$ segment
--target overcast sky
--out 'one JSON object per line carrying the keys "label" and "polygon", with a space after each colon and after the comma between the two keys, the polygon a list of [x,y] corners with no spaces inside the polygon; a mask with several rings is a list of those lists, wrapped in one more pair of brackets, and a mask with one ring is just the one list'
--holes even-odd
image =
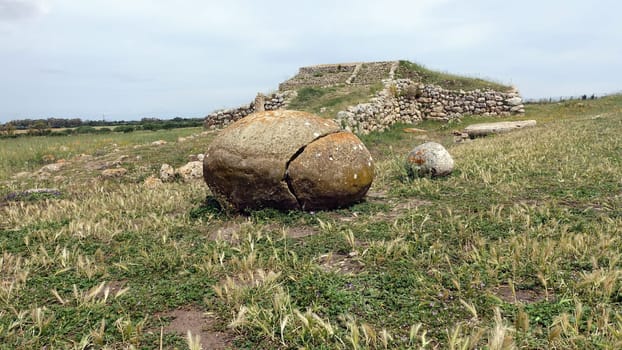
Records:
{"label": "overcast sky", "polygon": [[278,83],[296,74],[300,66],[329,63],[407,59],[437,70],[489,79],[517,86],[525,98],[622,92],[622,2],[614,0],[534,0],[513,1],[485,0],[277,1],[223,0],[0,0],[0,123],[15,119],[45,117],[79,117],[85,119],[135,119],[145,117],[201,117],[216,109],[236,106],[251,101],[257,92],[269,92],[278,89]]}

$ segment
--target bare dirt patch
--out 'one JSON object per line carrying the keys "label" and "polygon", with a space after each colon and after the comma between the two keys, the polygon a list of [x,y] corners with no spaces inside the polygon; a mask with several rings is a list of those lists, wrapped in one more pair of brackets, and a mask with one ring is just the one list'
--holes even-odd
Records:
{"label": "bare dirt patch", "polygon": [[214,318],[207,315],[201,310],[194,308],[184,308],[170,311],[160,316],[173,318],[170,324],[164,327],[163,331],[166,333],[174,333],[184,337],[186,337],[189,330],[193,336],[199,335],[202,349],[211,349],[215,350],[228,349],[232,349],[232,336],[226,333],[214,330],[215,326],[215,322]]}
{"label": "bare dirt patch", "polygon": [[304,226],[300,225],[302,226],[286,227],[282,228],[283,231],[285,235],[291,238],[301,238],[317,234],[319,233],[318,229],[314,228],[315,227]]}
{"label": "bare dirt patch", "polygon": [[369,195],[368,200],[373,203],[378,203],[385,204],[391,209],[387,212],[380,212],[375,215],[377,219],[390,221],[396,219],[409,210],[422,206],[430,205],[431,202],[415,198],[390,198],[386,192],[378,191]]}
{"label": "bare dirt patch", "polygon": [[514,304],[515,303],[519,303],[527,304],[536,303],[542,301],[549,301],[554,300],[554,296],[549,289],[548,294],[545,290],[535,289],[537,290],[529,289],[528,290],[522,289],[514,289],[514,291],[510,285],[501,285],[494,290],[494,294],[505,302]]}
{"label": "bare dirt patch", "polygon": [[355,252],[347,254],[335,253],[324,254],[317,258],[317,260],[321,267],[326,271],[332,271],[337,272],[343,274],[355,274],[361,272],[364,268],[364,264],[357,258],[358,254]]}
{"label": "bare dirt patch", "polygon": [[214,226],[210,227],[208,231],[209,239],[216,240],[221,240],[226,241],[230,243],[237,243],[246,236],[249,231],[253,229],[253,225],[251,221],[247,219],[239,218],[232,218],[232,219],[225,221]]}

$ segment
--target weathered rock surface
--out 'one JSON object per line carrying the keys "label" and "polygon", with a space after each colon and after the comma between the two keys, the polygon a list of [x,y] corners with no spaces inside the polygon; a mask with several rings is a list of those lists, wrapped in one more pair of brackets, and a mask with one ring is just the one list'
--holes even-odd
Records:
{"label": "weathered rock surface", "polygon": [[464,132],[468,134],[470,138],[480,137],[492,134],[507,133],[519,129],[536,126],[536,120],[526,120],[524,121],[494,122],[492,123],[482,123],[470,125],[465,128]]}
{"label": "weathered rock surface", "polygon": [[[269,207],[280,209],[327,209],[350,204],[349,200],[362,198],[368,188],[373,177],[373,166],[366,148],[358,141],[360,145],[367,153],[367,157],[348,155],[347,151],[354,155],[352,138],[332,136],[344,134],[334,121],[321,118],[306,112],[281,110],[255,113],[232,124],[221,132],[211,143],[203,161],[203,176],[212,192],[225,208],[241,210]],[[305,166],[320,167],[333,170],[334,176],[358,175],[370,182],[365,186],[354,180],[352,188],[358,188],[360,193],[354,195],[347,191],[335,191],[331,188],[325,188],[326,194],[333,192],[333,198],[329,200],[327,195],[319,195],[322,199],[314,203],[312,191],[331,181],[327,176],[320,178],[304,171]],[[327,157],[321,157],[314,163],[309,160],[309,155],[316,155],[321,148],[332,154],[332,161]],[[345,163],[365,158],[365,164],[370,163],[371,175],[363,172],[362,165]],[[325,144],[334,139],[333,143],[343,141],[343,147]],[[339,167],[352,168],[349,172],[335,168],[338,161]],[[331,180],[336,183],[344,183],[343,179],[337,177]],[[301,198],[297,198],[296,187],[302,191]],[[306,177],[296,183],[298,175]]]}
{"label": "weathered rock surface", "polygon": [[416,175],[437,177],[449,175],[453,171],[454,165],[453,159],[447,150],[441,145],[435,142],[427,142],[414,148],[408,155],[407,160],[412,170]]}
{"label": "weathered rock surface", "polygon": [[61,160],[56,163],[49,164],[42,167],[39,171],[40,173],[45,172],[49,172],[47,173],[53,172],[57,172],[61,170],[65,165],[67,165],[65,161],[63,160]]}
{"label": "weathered rock surface", "polygon": [[28,172],[19,172],[13,175],[14,180],[15,179],[20,179],[27,178],[32,176],[32,174]]}
{"label": "weathered rock surface", "polygon": [[362,199],[371,185],[374,175],[373,161],[369,152],[358,138],[350,132],[338,132],[321,138],[309,144],[300,155],[291,161],[287,171],[287,177],[292,191],[296,196],[302,209],[307,210],[342,207]]}
{"label": "weathered rock surface", "polygon": [[174,180],[175,176],[175,169],[171,166],[168,164],[162,164],[160,170],[160,179],[165,182]]}
{"label": "weathered rock surface", "polygon": [[152,189],[159,187],[163,183],[162,180],[154,176],[150,176],[146,178],[143,183],[145,187]]}
{"label": "weathered rock surface", "polygon": [[179,175],[184,181],[189,181],[195,179],[201,179],[203,176],[203,163],[200,161],[192,161],[188,163],[175,170],[175,173]]}
{"label": "weathered rock surface", "polygon": [[121,177],[127,174],[128,170],[124,168],[115,168],[111,169],[106,169],[102,171],[102,177],[107,178],[112,178]]}

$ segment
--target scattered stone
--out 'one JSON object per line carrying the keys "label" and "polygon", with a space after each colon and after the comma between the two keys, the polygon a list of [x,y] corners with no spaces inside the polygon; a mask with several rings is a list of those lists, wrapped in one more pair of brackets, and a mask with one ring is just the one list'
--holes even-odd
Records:
{"label": "scattered stone", "polygon": [[150,144],[153,146],[159,146],[166,145],[167,143],[166,141],[162,140],[156,140],[158,141],[154,141]]}
{"label": "scattered stone", "polygon": [[454,141],[457,143],[463,142],[469,139],[469,135],[467,133],[459,131],[453,131],[452,133],[454,136]]}
{"label": "scattered stone", "polygon": [[152,175],[145,179],[143,183],[144,186],[151,189],[156,188],[163,184],[162,180]]}
{"label": "scattered stone", "polygon": [[28,172],[20,172],[13,175],[14,180],[15,179],[20,179],[27,178],[32,176],[32,174]]}
{"label": "scattered stone", "polygon": [[404,128],[403,131],[407,133],[420,133],[427,132],[427,131],[423,129],[413,128]]}
{"label": "scattered stone", "polygon": [[43,156],[42,157],[42,161],[46,163],[51,163],[55,161],[56,159],[57,158],[53,155],[51,154],[47,154]]}
{"label": "scattered stone", "polygon": [[200,154],[194,155],[192,154],[188,156],[189,161],[201,161],[201,163],[204,159],[204,154]]}
{"label": "scattered stone", "polygon": [[470,138],[480,137],[492,134],[506,133],[509,132],[524,128],[536,126],[536,120],[526,120],[524,121],[494,122],[495,123],[482,123],[470,125],[465,128],[464,132],[468,134]]}
{"label": "scattered stone", "polygon": [[115,166],[112,162],[106,161],[92,161],[94,162],[89,162],[85,164],[85,168],[92,171],[95,170],[104,170],[112,167]]}
{"label": "scattered stone", "polygon": [[171,166],[167,164],[162,164],[162,165],[160,169],[160,178],[163,182],[167,182],[172,181],[175,179],[175,169]]}
{"label": "scattered stone", "polygon": [[447,150],[441,145],[435,142],[427,142],[414,148],[409,154],[407,158],[408,164],[415,175],[422,176],[426,176],[439,177],[448,175],[453,171],[454,165],[453,159]]}
{"label": "scattered stone", "polygon": [[231,125],[220,133],[211,143],[203,161],[203,176],[212,192],[223,207],[240,211],[268,207],[280,209],[302,209],[307,210],[328,209],[348,205],[364,196],[373,179],[373,163],[367,150],[354,135],[342,131],[334,121],[321,118],[306,112],[280,110],[255,113]]}
{"label": "scattered stone", "polygon": [[189,181],[195,179],[201,179],[203,176],[203,162],[196,160],[198,161],[192,161],[181,167],[174,172],[179,175],[184,181]]}
{"label": "scattered stone", "polygon": [[522,99],[519,97],[513,97],[506,100],[508,104],[508,105],[513,106],[517,106],[522,104]]}
{"label": "scattered stone", "polygon": [[179,143],[183,143],[187,141],[187,138],[183,137],[178,137],[177,142]]}
{"label": "scattered stone", "polygon": [[114,162],[113,160],[113,164],[117,165],[122,163],[128,159],[129,159],[129,156],[127,155],[120,155]]}
{"label": "scattered stone", "polygon": [[107,178],[115,178],[124,176],[128,171],[124,168],[114,168],[112,169],[107,169],[102,171],[102,177]]}
{"label": "scattered stone", "polygon": [[61,161],[43,166],[39,171],[41,173],[48,172],[46,173],[51,173],[60,171],[66,164],[67,163],[63,160],[61,160]]}
{"label": "scattered stone", "polygon": [[62,196],[62,194],[60,190],[56,188],[35,188],[22,191],[12,192],[3,197],[1,201],[20,201],[32,199],[37,198],[35,197],[42,198],[48,197],[56,198]]}
{"label": "scattered stone", "polygon": [[41,180],[47,180],[51,177],[51,173],[44,171],[39,171],[37,174],[38,179]]}
{"label": "scattered stone", "polygon": [[90,160],[94,157],[92,155],[84,154],[80,154],[75,156],[71,159],[74,161],[81,161],[79,162]]}

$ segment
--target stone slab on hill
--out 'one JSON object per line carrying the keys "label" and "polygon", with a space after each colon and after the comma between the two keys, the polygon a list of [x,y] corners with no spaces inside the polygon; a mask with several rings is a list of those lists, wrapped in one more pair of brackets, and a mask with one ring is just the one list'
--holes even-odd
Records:
{"label": "stone slab on hill", "polygon": [[526,120],[524,121],[511,121],[503,122],[483,123],[473,124],[468,126],[464,129],[464,133],[468,134],[469,138],[481,137],[493,134],[505,133],[525,128],[532,127],[536,126],[536,120]]}

